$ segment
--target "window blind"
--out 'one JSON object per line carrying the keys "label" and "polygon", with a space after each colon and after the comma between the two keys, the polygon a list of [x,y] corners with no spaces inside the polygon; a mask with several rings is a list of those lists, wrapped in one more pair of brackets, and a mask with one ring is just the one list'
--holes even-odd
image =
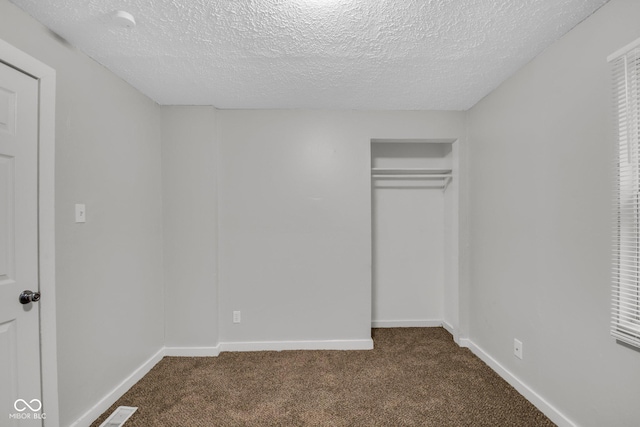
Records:
{"label": "window blind", "polygon": [[613,261],[612,288],[612,315],[611,334],[618,340],[640,348],[640,39],[607,58],[612,65],[615,124],[617,143],[615,159],[616,172],[615,176]]}

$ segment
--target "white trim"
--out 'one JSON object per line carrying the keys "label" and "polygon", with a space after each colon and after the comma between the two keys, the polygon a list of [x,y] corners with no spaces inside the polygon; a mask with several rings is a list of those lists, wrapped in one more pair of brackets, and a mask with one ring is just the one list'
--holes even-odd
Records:
{"label": "white trim", "polygon": [[553,422],[560,427],[575,427],[576,424],[521,380],[468,338],[460,338],[460,346],[468,348],[477,356],[535,406],[549,418]]}
{"label": "white trim", "polygon": [[633,49],[640,46],[640,38],[639,38],[620,49],[615,52],[607,57],[607,62],[611,62],[624,55]]}
{"label": "white trim", "polygon": [[457,335],[453,326],[445,321],[442,321],[442,322],[441,326],[454,337],[454,340],[457,344],[456,335]]}
{"label": "white trim", "polygon": [[181,357],[216,357],[222,352],[276,351],[297,350],[368,350],[373,349],[373,339],[364,339],[362,340],[320,340],[298,341],[263,341],[241,342],[221,342],[217,346],[207,347],[164,347],[164,356]]}
{"label": "white trim", "polygon": [[136,383],[146,375],[165,355],[165,349],[163,348],[145,362],[123,381],[91,408],[73,423],[70,427],[81,427],[88,426],[92,423],[131,388]]}
{"label": "white trim", "polygon": [[39,303],[40,317],[41,351],[42,401],[47,417],[44,421],[44,427],[59,427],[59,412],[57,366],[55,271],[55,222],[54,218],[55,172],[55,109],[56,75],[55,70],[0,39],[0,61],[36,78],[39,82],[38,153],[39,190],[38,195],[39,269],[39,289],[43,296]]}
{"label": "white trim", "polygon": [[260,351],[308,350],[369,350],[373,349],[373,341],[370,337],[369,339],[353,340],[324,340],[302,341],[266,341],[244,342],[223,342],[219,344],[220,352],[237,352]]}
{"label": "white trim", "polygon": [[441,320],[434,319],[430,320],[372,320],[372,328],[390,328],[413,327],[442,327],[444,322]]}
{"label": "white trim", "polygon": [[220,345],[213,347],[165,347],[165,356],[178,357],[217,357],[220,352]]}

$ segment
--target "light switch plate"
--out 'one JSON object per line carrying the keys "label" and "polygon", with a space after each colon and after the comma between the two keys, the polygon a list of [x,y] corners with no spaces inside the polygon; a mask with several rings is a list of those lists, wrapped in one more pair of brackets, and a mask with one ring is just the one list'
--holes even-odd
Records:
{"label": "light switch plate", "polygon": [[85,223],[86,221],[86,208],[85,204],[76,204],[75,207],[75,222],[78,223]]}

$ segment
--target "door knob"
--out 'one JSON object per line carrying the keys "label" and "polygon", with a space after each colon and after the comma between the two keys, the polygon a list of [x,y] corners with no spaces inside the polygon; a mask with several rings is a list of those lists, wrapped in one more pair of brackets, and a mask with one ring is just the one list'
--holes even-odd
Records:
{"label": "door knob", "polygon": [[29,290],[25,290],[21,294],[20,293],[19,300],[21,304],[27,304],[31,302],[35,302],[39,301],[41,296],[40,292],[33,292]]}

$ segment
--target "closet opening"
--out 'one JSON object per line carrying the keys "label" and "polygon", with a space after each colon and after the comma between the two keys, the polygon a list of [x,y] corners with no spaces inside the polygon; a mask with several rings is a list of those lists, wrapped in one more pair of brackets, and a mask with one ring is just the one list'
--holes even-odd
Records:
{"label": "closet opening", "polygon": [[458,146],[456,140],[371,140],[372,251],[372,327],[432,327],[443,326],[457,339],[458,311]]}

